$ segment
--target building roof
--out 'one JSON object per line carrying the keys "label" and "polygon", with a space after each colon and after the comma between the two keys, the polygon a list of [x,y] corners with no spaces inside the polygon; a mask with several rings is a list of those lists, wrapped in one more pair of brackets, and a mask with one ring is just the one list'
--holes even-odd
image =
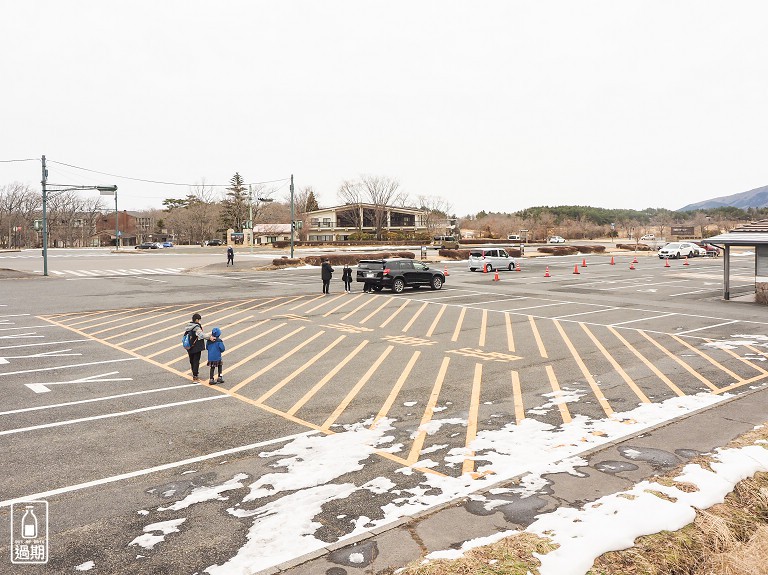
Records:
{"label": "building roof", "polygon": [[253,234],[289,234],[291,231],[291,227],[290,223],[286,224],[280,223],[273,223],[269,224],[255,224],[253,228]]}
{"label": "building roof", "polygon": [[740,226],[726,233],[704,239],[711,243],[720,243],[726,245],[733,245],[752,246],[768,244],[768,219],[764,219]]}

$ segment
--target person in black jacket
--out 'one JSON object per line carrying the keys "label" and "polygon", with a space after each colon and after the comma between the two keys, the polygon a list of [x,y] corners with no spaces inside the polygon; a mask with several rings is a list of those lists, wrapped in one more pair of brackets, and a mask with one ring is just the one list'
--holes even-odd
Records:
{"label": "person in black jacket", "polygon": [[227,266],[231,265],[234,266],[234,251],[232,246],[228,246],[227,251]]}
{"label": "person in black jacket", "polygon": [[202,352],[205,348],[205,340],[209,339],[213,340],[212,336],[203,332],[201,325],[201,314],[195,313],[192,317],[192,322],[185,327],[185,332],[191,332],[190,339],[191,347],[187,350],[193,378],[192,382],[199,382],[199,366]]}
{"label": "person in black jacket", "polygon": [[323,285],[323,293],[328,295],[329,291],[329,287],[333,272],[334,271],[327,258],[322,261],[321,270],[321,274]]}
{"label": "person in black jacket", "polygon": [[345,287],[345,293],[351,293],[352,271],[348,264],[344,264],[342,275],[342,279],[344,283]]}

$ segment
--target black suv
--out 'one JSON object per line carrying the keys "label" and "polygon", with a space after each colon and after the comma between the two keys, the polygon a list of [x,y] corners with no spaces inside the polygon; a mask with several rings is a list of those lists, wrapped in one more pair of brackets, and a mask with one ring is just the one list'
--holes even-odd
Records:
{"label": "black suv", "polygon": [[428,286],[434,290],[440,290],[445,281],[445,275],[438,270],[431,269],[424,263],[409,259],[399,258],[398,259],[364,260],[359,262],[357,270],[357,282],[364,282],[370,284],[375,291],[380,291],[384,288],[391,288],[394,293],[401,293],[405,287],[412,287],[416,290],[422,286]]}
{"label": "black suv", "polygon": [[219,239],[212,239],[205,242],[207,246],[220,246],[225,245],[223,241]]}

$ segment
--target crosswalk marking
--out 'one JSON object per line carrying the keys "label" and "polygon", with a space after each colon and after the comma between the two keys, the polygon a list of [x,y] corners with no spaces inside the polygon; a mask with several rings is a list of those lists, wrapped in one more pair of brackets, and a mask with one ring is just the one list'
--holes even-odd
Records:
{"label": "crosswalk marking", "polygon": [[60,277],[72,276],[79,277],[103,277],[126,276],[153,275],[175,275],[182,272],[185,268],[133,268],[129,269],[112,269],[94,270],[90,269],[68,270],[51,270],[50,273]]}

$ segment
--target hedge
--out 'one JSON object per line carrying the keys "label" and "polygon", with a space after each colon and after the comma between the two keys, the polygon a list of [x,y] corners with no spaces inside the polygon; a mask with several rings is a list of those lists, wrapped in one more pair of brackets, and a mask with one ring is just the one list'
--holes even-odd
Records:
{"label": "hedge", "polygon": [[327,259],[332,266],[338,266],[346,264],[351,265],[357,265],[360,260],[392,258],[402,258],[415,259],[415,253],[408,251],[400,252],[379,252],[359,254],[359,253],[319,255],[315,256],[308,256],[301,259],[279,258],[273,259],[272,264],[278,267],[293,265],[307,265],[320,266],[323,260]]}
{"label": "hedge", "polygon": [[645,251],[653,251],[653,248],[652,248],[646,244],[615,244],[618,249],[630,250]]}
{"label": "hedge", "polygon": [[536,249],[540,252],[557,256],[572,255],[579,253],[578,247],[574,246],[543,246]]}
{"label": "hedge", "polygon": [[605,252],[605,246],[599,245],[573,245],[572,247],[576,248],[580,253],[588,254],[589,253],[601,253]]}

